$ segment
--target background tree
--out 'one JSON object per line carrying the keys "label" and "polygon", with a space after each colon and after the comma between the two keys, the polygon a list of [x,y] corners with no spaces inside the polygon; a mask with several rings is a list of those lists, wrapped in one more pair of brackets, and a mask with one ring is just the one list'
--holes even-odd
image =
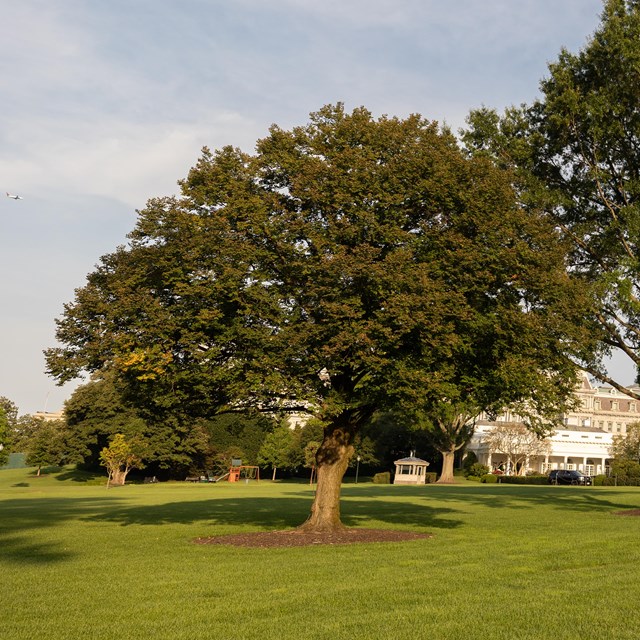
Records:
{"label": "background tree", "polygon": [[126,478],[129,472],[133,468],[141,468],[144,466],[142,461],[144,448],[141,443],[135,440],[128,441],[123,434],[116,434],[111,441],[108,447],[104,447],[100,454],[101,463],[106,467],[108,474],[108,485],[121,486],[125,484]]}
{"label": "background tree", "polygon": [[11,451],[18,451],[17,447],[19,434],[17,429],[18,413],[18,408],[12,401],[0,395],[0,468],[8,462]]}
{"label": "background tree", "polygon": [[26,455],[26,464],[37,467],[37,475],[39,476],[43,466],[60,466],[78,463],[82,458],[83,448],[81,444],[74,442],[66,428],[65,420],[47,420],[29,415],[27,422],[24,415],[20,421],[23,431],[21,443],[21,449]]}
{"label": "background tree", "polygon": [[9,458],[9,439],[10,430],[9,421],[7,418],[4,408],[0,406],[0,467],[4,466],[7,462]]}
{"label": "background tree", "polygon": [[296,444],[296,439],[293,432],[288,425],[284,424],[279,426],[266,436],[260,449],[258,456],[258,464],[271,467],[273,471],[272,481],[276,479],[276,473],[278,468],[288,470],[293,469],[301,464],[302,458]]}
{"label": "background tree", "polygon": [[304,467],[310,469],[311,472],[310,477],[310,484],[313,484],[316,470],[316,459],[318,450],[322,442],[310,440],[304,447],[303,454],[303,463]]}
{"label": "background tree", "polygon": [[585,340],[598,339],[600,348],[577,354],[576,362],[594,376],[639,399],[637,391],[625,387],[617,375],[609,375],[604,365],[605,357],[615,351],[624,353],[637,366],[640,362],[640,114],[640,4],[635,0],[606,0],[600,25],[582,50],[575,54],[563,49],[555,62],[549,65],[549,75],[540,83],[542,97],[531,105],[508,109],[502,116],[487,108],[471,113],[465,142],[473,154],[487,154],[515,171],[517,186],[524,203],[544,207],[572,245],[568,267],[570,277],[591,284],[591,295],[576,304],[572,313],[585,330]]}
{"label": "background tree", "polygon": [[4,411],[6,419],[10,428],[10,429],[14,428],[17,422],[18,418],[18,408],[16,404],[12,401],[4,396],[0,396],[0,408]]}
{"label": "background tree", "polygon": [[414,416],[404,415],[398,411],[382,411],[375,414],[370,423],[363,430],[363,434],[372,439],[375,444],[375,455],[378,460],[377,468],[388,470],[394,469],[395,460],[408,456],[412,450],[417,456],[430,462],[431,468],[435,467],[439,459],[439,452],[433,447],[433,436],[430,423],[425,429]]}
{"label": "background tree", "polygon": [[551,450],[551,444],[548,439],[542,438],[537,434],[526,427],[523,423],[515,422],[505,422],[497,425],[485,435],[485,440],[489,446],[492,453],[499,453],[507,456],[507,473],[517,475],[526,475],[529,460],[534,457],[548,455]]}
{"label": "background tree", "polygon": [[274,417],[258,413],[240,413],[232,412],[214,416],[202,423],[208,437],[210,454],[214,456],[226,451],[231,447],[236,448],[234,458],[241,458],[246,465],[258,465],[258,455],[265,438],[276,426],[276,421]]}
{"label": "background tree", "polygon": [[100,454],[116,433],[121,433],[128,439],[134,438],[145,442],[146,462],[151,475],[182,478],[193,468],[203,469],[209,445],[209,439],[205,425],[201,422],[179,415],[159,416],[147,411],[144,406],[135,407],[126,396],[124,389],[110,372],[102,372],[90,381],[76,389],[65,405],[65,417],[69,436],[84,446],[82,465],[86,468],[98,468],[101,464]]}
{"label": "background tree", "polygon": [[636,422],[628,425],[626,435],[614,435],[612,439],[612,444],[610,448],[610,455],[617,460],[631,460],[640,463],[640,423]]}
{"label": "background tree", "polygon": [[229,475],[234,460],[240,460],[246,462],[243,457],[245,455],[242,449],[235,445],[229,445],[223,449],[216,451],[213,456],[210,463],[211,469],[219,481]]}
{"label": "background tree", "polygon": [[466,158],[451,134],[419,116],[374,119],[365,108],[346,113],[340,104],[313,113],[308,125],[285,131],[274,125],[252,155],[230,148],[204,154],[182,183],[182,197],[151,200],[140,215],[128,245],[103,258],[57,323],[57,337],[62,346],[47,352],[48,369],[61,383],[86,371],[110,372],[126,390],[127,398],[162,424],[171,415],[178,425],[225,409],[309,410],[324,423],[323,439],[317,454],[318,486],[305,528],[324,531],[340,527],[340,484],[353,451],[354,438],[376,411],[417,405],[430,415],[440,401],[465,406],[468,388],[473,389],[473,401],[482,405],[516,402],[553,379],[553,389],[571,392],[574,371],[563,354],[575,348],[574,336],[563,312],[579,298],[564,272],[564,255],[554,230],[538,211],[517,206],[509,177],[485,158]]}

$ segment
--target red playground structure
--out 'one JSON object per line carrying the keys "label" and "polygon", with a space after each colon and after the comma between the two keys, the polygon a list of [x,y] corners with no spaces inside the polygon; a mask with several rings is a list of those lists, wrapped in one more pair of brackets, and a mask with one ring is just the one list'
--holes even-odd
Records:
{"label": "red playground structure", "polygon": [[254,480],[259,481],[259,467],[251,465],[242,465],[242,461],[234,459],[228,474],[228,482],[238,482],[241,480],[245,480],[245,482],[249,482],[249,480]]}

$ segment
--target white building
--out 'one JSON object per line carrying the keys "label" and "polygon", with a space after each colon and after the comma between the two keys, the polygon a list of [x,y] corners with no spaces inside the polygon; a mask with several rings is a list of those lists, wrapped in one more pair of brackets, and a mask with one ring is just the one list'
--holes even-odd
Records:
{"label": "white building", "polygon": [[[593,386],[587,375],[583,374],[580,384],[576,390],[576,394],[580,400],[580,405],[576,410],[561,416],[562,424],[549,439],[550,449],[548,454],[530,457],[527,461],[527,467],[531,472],[545,473],[552,469],[577,469],[588,475],[605,474],[611,460],[610,449],[614,435],[625,435],[629,424],[640,421],[640,402],[635,399],[608,386]],[[482,418],[478,421],[475,432],[466,450],[476,453],[478,461],[492,469],[500,468],[505,469],[507,464],[507,455],[490,450],[487,440],[487,433],[494,427],[507,422],[520,422],[519,416],[507,411],[492,422]],[[630,387],[640,393],[640,387]]]}
{"label": "white building", "polygon": [[[550,449],[547,454],[529,457],[526,462],[528,471],[543,474],[553,469],[576,469],[588,475],[606,474],[611,458],[609,449],[612,443],[612,434],[593,427],[566,426],[557,429],[549,439]],[[467,449],[475,453],[479,462],[488,466],[491,470],[498,469],[509,472],[507,454],[492,452],[487,441],[487,433],[505,421],[479,421]]]}

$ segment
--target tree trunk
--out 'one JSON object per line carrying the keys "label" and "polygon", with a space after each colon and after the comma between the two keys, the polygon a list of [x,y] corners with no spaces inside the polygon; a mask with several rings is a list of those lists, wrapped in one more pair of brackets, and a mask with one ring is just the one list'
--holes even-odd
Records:
{"label": "tree trunk", "polygon": [[109,481],[109,486],[124,486],[128,470],[118,470],[113,472]]}
{"label": "tree trunk", "polygon": [[344,528],[340,518],[340,496],[342,480],[354,450],[352,443],[356,425],[348,420],[348,416],[344,415],[325,428],[323,441],[316,455],[316,476],[317,480],[316,491],[309,518],[299,529],[307,531],[315,531],[322,532],[339,530]]}
{"label": "tree trunk", "polygon": [[277,469],[275,466],[273,468],[272,481],[275,481],[276,477],[276,473]]}
{"label": "tree trunk", "polygon": [[441,451],[443,458],[443,464],[441,476],[437,483],[444,483],[448,484],[456,482],[453,474],[455,453],[456,449],[452,447],[452,449],[445,451]]}

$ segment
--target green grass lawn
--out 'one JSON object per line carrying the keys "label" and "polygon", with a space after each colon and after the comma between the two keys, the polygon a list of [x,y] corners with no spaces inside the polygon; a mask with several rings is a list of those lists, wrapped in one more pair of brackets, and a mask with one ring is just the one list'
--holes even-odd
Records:
{"label": "green grass lawn", "polygon": [[640,488],[551,487],[465,484],[453,486],[400,487],[369,484],[346,484],[343,489],[343,521],[357,527],[395,528],[429,532],[435,537],[408,542],[298,548],[255,549],[193,545],[193,538],[242,531],[256,531],[293,527],[305,519],[313,496],[308,485],[291,483],[130,485],[113,489],[82,483],[70,472],[37,478],[25,470],[0,470],[0,636],[6,640],[55,639],[175,640],[402,639],[467,640],[532,639],[637,639],[640,635],[640,518],[615,516],[616,511],[640,507]]}

